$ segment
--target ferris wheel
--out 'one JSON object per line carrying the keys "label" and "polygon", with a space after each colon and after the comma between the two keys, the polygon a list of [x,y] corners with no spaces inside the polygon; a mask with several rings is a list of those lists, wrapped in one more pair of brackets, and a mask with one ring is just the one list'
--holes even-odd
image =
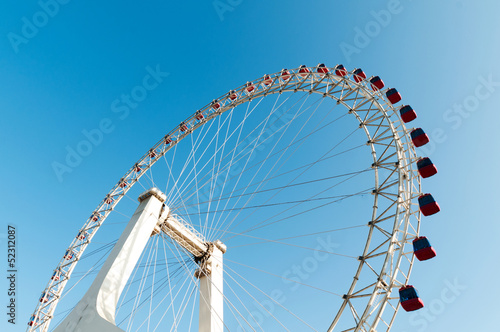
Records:
{"label": "ferris wheel", "polygon": [[322,65],[288,69],[250,81],[212,101],[174,128],[149,150],[125,173],[92,213],[71,243],[50,278],[28,323],[28,331],[47,331],[55,326],[55,331],[157,331],[309,331],[390,331],[400,306],[409,311],[418,309],[424,304],[408,282],[415,257],[425,261],[436,254],[426,238],[419,235],[421,216],[439,212],[439,206],[431,195],[421,192],[421,179],[435,174],[437,170],[429,158],[418,157],[415,147],[428,143],[428,138],[421,128],[407,128],[406,124],[417,117],[410,105],[399,105],[402,98],[396,89],[388,89],[378,76],[369,77],[360,69],[349,71],[341,65],[331,68]]}

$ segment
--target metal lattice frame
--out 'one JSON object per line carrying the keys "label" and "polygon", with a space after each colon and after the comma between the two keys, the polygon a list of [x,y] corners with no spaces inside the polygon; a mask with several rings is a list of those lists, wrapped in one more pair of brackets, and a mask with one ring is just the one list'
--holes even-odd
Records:
{"label": "metal lattice frame", "polygon": [[[249,101],[272,94],[287,92],[300,92],[317,93],[333,99],[347,108],[356,118],[368,137],[367,144],[371,147],[375,177],[374,204],[366,245],[359,259],[359,266],[349,289],[343,297],[344,301],[328,330],[332,332],[341,317],[345,318],[347,308],[352,315],[352,327],[344,330],[373,332],[381,322],[389,332],[399,307],[398,297],[391,297],[392,291],[407,283],[411,272],[414,257],[412,251],[405,252],[405,245],[418,235],[420,224],[420,212],[414,200],[420,193],[420,178],[415,167],[417,156],[407,129],[398,114],[399,107],[394,107],[387,99],[383,90],[373,90],[368,79],[357,82],[352,71],[344,76],[335,75],[335,68],[328,68],[329,73],[318,73],[314,67],[308,67],[309,73],[300,73],[298,68],[288,71],[288,77],[278,72],[250,82],[208,104],[183,122],[157,143],[132,167],[104,198],[80,230],[79,234],[85,234],[85,239],[75,238],[66,251],[73,254],[71,259],[62,258],[54,272],[58,278],[51,278],[43,293],[50,299],[46,302],[39,302],[33,314],[36,325],[29,326],[27,331],[47,331],[60,297],[78,261],[96,233],[109,214],[128,191],[150,167],[174,146],[198,128],[223,113]],[[359,281],[362,271],[373,272],[372,282],[365,284]],[[370,263],[385,256],[384,262],[378,270]],[[382,211],[378,209],[380,200],[388,200],[390,206]],[[372,239],[377,233],[386,239],[381,243],[373,244]],[[379,178],[381,168],[390,172],[388,178]],[[376,148],[381,149],[381,153],[376,154]]]}

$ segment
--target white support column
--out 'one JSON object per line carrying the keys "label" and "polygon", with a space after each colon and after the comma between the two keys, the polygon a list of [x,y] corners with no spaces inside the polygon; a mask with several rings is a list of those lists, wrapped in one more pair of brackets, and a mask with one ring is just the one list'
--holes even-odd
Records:
{"label": "white support column", "polygon": [[68,316],[53,332],[61,332],[77,331],[82,332],[117,332],[122,330],[115,326],[115,317],[116,307],[120,296],[145,246],[158,223],[159,219],[165,220],[169,212],[168,208],[162,209],[166,196],[157,189],[153,188],[142,194],[139,198],[140,204],[91,286],[82,299]]}
{"label": "white support column", "polygon": [[205,272],[199,270],[197,272],[200,282],[199,318],[199,332],[223,332],[224,328],[223,319],[223,255],[226,250],[225,246],[218,240],[213,246],[213,250],[207,261]]}

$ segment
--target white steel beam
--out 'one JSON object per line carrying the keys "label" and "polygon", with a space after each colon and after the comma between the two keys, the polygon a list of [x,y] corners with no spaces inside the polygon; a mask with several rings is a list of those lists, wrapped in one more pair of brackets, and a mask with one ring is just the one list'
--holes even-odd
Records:
{"label": "white steel beam", "polygon": [[165,195],[154,187],[142,194],[139,198],[140,204],[91,286],[81,300],[66,318],[53,332],[79,331],[84,332],[117,332],[122,330],[115,325],[115,316],[116,308],[119,298],[159,219],[169,213],[168,208],[164,208]]}
{"label": "white steel beam", "polygon": [[211,252],[210,257],[207,259],[205,271],[203,262],[196,274],[200,280],[199,320],[199,332],[224,332],[223,313],[223,255],[227,248],[219,241],[214,242],[216,243],[210,245]]}

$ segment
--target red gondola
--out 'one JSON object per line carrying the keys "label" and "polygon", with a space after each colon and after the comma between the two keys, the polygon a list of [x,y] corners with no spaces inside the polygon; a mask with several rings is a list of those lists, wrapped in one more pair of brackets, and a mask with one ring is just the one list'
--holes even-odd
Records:
{"label": "red gondola", "polygon": [[410,134],[413,143],[417,148],[426,144],[430,141],[428,135],[420,128],[415,128]]}
{"label": "red gondola", "polygon": [[202,111],[197,111],[195,115],[195,119],[197,120],[201,120],[205,117],[204,116],[201,112]]}
{"label": "red gondola", "polygon": [[400,115],[403,122],[407,123],[412,121],[417,118],[417,114],[416,113],[410,105],[404,105],[400,110]]}
{"label": "red gondola", "polygon": [[220,104],[217,100],[213,100],[211,104],[211,107],[215,110],[219,109],[220,108]]}
{"label": "red gondola", "polygon": [[151,158],[155,158],[156,156],[156,152],[154,150],[150,150],[149,153],[149,157]]}
{"label": "red gondola", "polygon": [[304,65],[301,65],[299,69],[299,74],[302,78],[306,78],[307,77],[309,72],[310,72],[308,68]]}
{"label": "red gondola", "polygon": [[59,281],[60,279],[60,270],[55,270],[51,278],[51,279],[55,281]]}
{"label": "red gondola", "polygon": [[121,188],[125,188],[127,186],[127,182],[126,181],[122,179],[119,184],[120,189]]}
{"label": "red gondola", "polygon": [[421,177],[423,178],[427,178],[436,174],[438,173],[437,168],[428,157],[424,157],[417,161],[417,165],[418,171]]}
{"label": "red gondola", "polygon": [[111,204],[113,202],[113,198],[109,196],[107,196],[105,200],[106,205],[107,204]]}
{"label": "red gondola", "polygon": [[66,260],[69,260],[73,258],[74,253],[72,251],[68,250],[67,250],[64,256],[65,261]]}
{"label": "red gondola", "polygon": [[188,127],[187,126],[183,121],[179,126],[181,132],[184,132],[188,130]]}
{"label": "red gondola", "polygon": [[409,312],[410,311],[414,311],[420,309],[424,307],[424,303],[423,302],[418,296],[418,294],[415,288],[411,285],[406,285],[408,286],[404,286],[399,289],[400,301],[401,305],[405,311]]}
{"label": "red gondola", "polygon": [[320,73],[325,74],[329,72],[329,69],[324,65],[326,64],[320,63],[322,64],[318,64],[317,68],[317,72]]}
{"label": "red gondola", "polygon": [[233,100],[237,99],[238,96],[236,92],[234,91],[236,90],[231,90],[229,93],[229,99],[233,101]]}
{"label": "red gondola", "polygon": [[46,294],[44,291],[41,296],[39,301],[43,303],[47,303],[49,301],[50,297],[47,295]]}
{"label": "red gondola", "polygon": [[244,89],[248,92],[246,93],[251,93],[254,89],[255,88],[253,84],[251,82],[247,82],[246,85],[246,89]]}
{"label": "red gondola", "polygon": [[270,76],[266,74],[264,77],[264,81],[263,82],[265,86],[268,86],[273,83],[271,82],[273,81],[271,77]]}
{"label": "red gondola", "polygon": [[38,320],[35,315],[33,315],[30,317],[30,321],[28,323],[29,326],[34,326],[38,325]]}
{"label": "red gondola", "polygon": [[412,243],[413,245],[414,253],[418,260],[420,261],[424,261],[432,258],[436,256],[436,252],[428,240],[425,236],[421,236],[414,239]]}
{"label": "red gondola", "polygon": [[88,234],[84,231],[80,231],[77,235],[77,237],[75,237],[79,240],[83,240],[86,239],[87,235]]}
{"label": "red gondola", "polygon": [[170,145],[168,144],[172,143],[172,140],[168,137],[164,137],[166,138],[164,140],[166,145]]}
{"label": "red gondola", "polygon": [[100,215],[96,212],[92,214],[91,217],[92,221],[96,222],[97,221],[100,219]]}
{"label": "red gondola", "polygon": [[345,76],[347,74],[347,70],[345,68],[342,64],[340,64],[335,67],[335,74],[338,76]]}
{"label": "red gondola", "polygon": [[390,88],[386,93],[386,95],[389,101],[393,104],[399,103],[398,102],[402,99],[400,94],[399,93],[395,88]]}
{"label": "red gondola", "polygon": [[359,68],[355,70],[353,74],[354,74],[354,80],[358,83],[365,79],[366,79],[366,75],[363,71],[363,70]]}
{"label": "red gondola", "polygon": [[374,92],[375,91],[380,90],[380,89],[384,88],[385,84],[384,83],[380,78],[379,76],[376,76],[370,79],[371,86]]}
{"label": "red gondola", "polygon": [[418,199],[420,210],[424,216],[429,216],[434,214],[440,211],[440,208],[438,204],[434,199],[431,194],[427,193],[428,194],[421,195]]}
{"label": "red gondola", "polygon": [[135,167],[134,171],[138,173],[141,172],[141,167],[137,165],[135,165]]}
{"label": "red gondola", "polygon": [[288,70],[286,69],[282,69],[281,74],[281,78],[285,81],[289,80],[290,78],[290,74]]}

